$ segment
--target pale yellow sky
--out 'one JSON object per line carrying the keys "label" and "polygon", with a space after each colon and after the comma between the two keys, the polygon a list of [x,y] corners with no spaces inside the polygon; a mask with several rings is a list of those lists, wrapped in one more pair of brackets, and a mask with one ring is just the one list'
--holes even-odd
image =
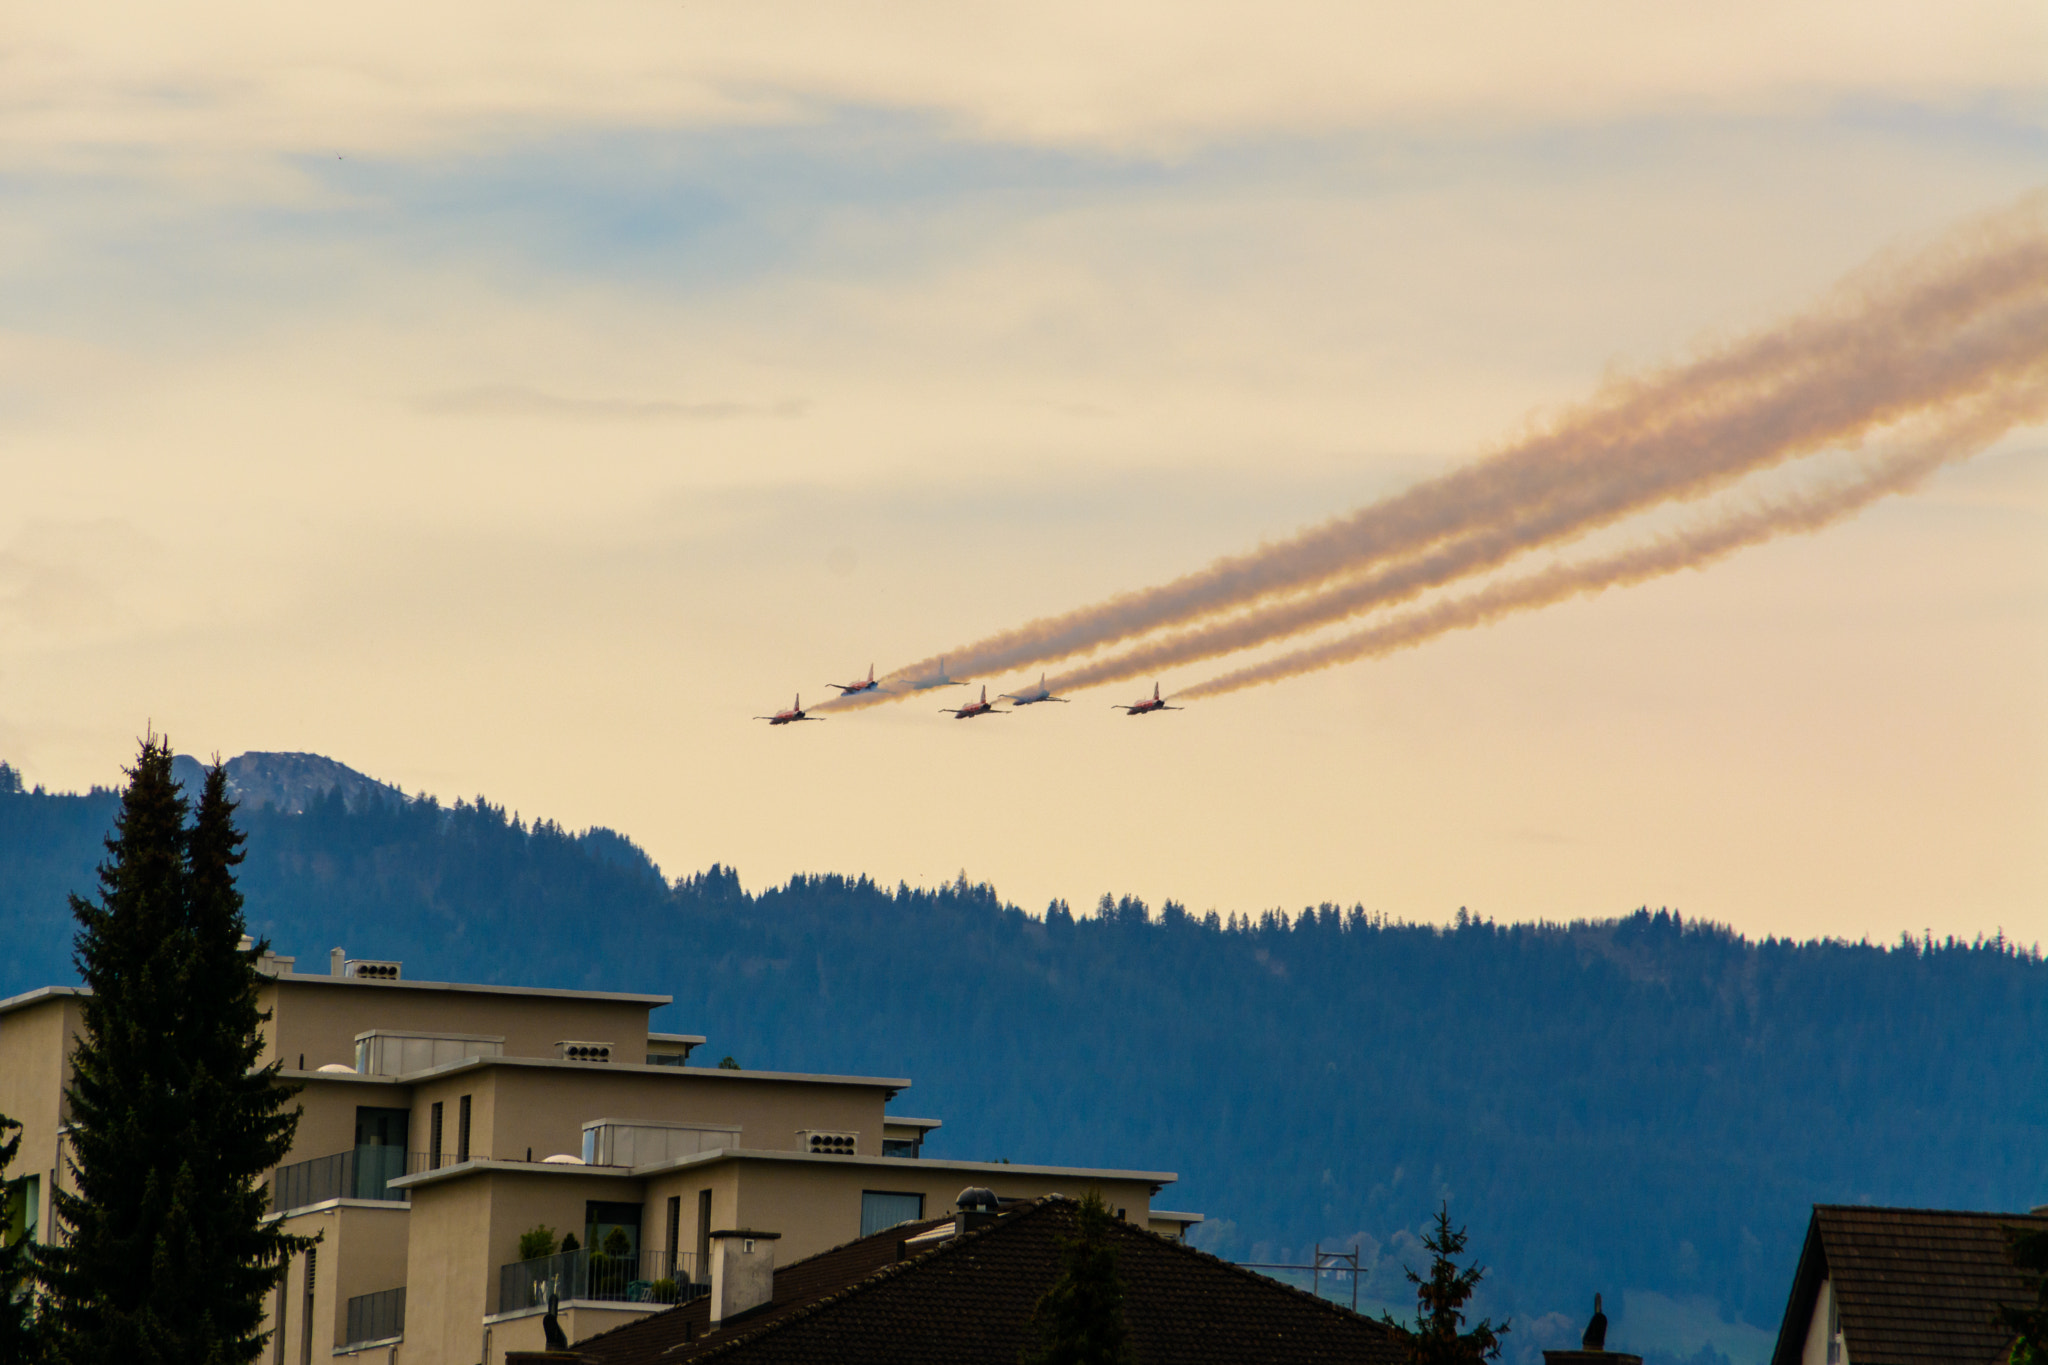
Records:
{"label": "pale yellow sky", "polygon": [[528,813],[625,830],[676,874],[720,859],[757,886],[805,870],[934,881],[964,869],[1030,909],[1111,891],[1242,912],[1330,899],[1418,919],[1605,915],[1665,904],[1762,934],[2048,933],[2048,434],[2036,428],[1843,527],[1400,655],[1134,722],[1109,709],[1131,687],[967,724],[920,702],[773,732],[748,718],[840,680],[1197,567],[1474,458],[1618,370],[1651,366],[1794,309],[1872,254],[2038,189],[2048,152],[2048,10],[2014,5],[1486,6],[733,6],[187,8],[45,6],[15,15],[0,101],[0,755],[59,788],[110,780],[149,722],[195,752],[304,748],[445,798],[482,792]]}

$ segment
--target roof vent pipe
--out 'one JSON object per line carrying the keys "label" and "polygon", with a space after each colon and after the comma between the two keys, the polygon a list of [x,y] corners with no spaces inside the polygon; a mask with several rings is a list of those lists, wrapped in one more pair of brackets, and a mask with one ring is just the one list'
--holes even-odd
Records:
{"label": "roof vent pipe", "polygon": [[996,1220],[1001,1203],[991,1189],[984,1187],[967,1187],[961,1191],[956,1200],[955,1231],[962,1234],[984,1227]]}
{"label": "roof vent pipe", "polygon": [[346,952],[341,946],[330,949],[330,975],[334,977],[342,977],[345,973]]}

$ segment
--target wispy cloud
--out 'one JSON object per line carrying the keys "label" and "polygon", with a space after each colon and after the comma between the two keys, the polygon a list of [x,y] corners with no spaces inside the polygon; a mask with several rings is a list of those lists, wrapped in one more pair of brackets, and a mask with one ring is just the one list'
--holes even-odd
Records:
{"label": "wispy cloud", "polygon": [[760,403],[719,400],[694,402],[663,399],[567,396],[520,385],[494,385],[443,391],[420,396],[411,403],[416,411],[433,415],[469,417],[536,417],[575,421],[632,422],[675,420],[708,421],[750,418],[790,419],[805,416],[810,405],[803,399],[789,399]]}

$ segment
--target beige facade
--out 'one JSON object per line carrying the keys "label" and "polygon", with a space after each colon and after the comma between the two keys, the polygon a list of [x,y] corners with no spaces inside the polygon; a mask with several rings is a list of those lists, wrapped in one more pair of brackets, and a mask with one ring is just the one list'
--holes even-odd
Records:
{"label": "beige facade", "polygon": [[[318,1246],[295,1260],[270,1306],[270,1365],[302,1365],[354,1355],[398,1365],[499,1365],[506,1351],[539,1348],[546,1286],[556,1287],[563,1326],[573,1340],[706,1290],[710,1238],[724,1230],[770,1231],[776,1261],[798,1260],[904,1218],[944,1215],[964,1186],[987,1186],[1006,1199],[1097,1189],[1135,1225],[1178,1232],[1199,1215],[1153,1213],[1151,1200],[1172,1174],[940,1160],[921,1153],[939,1121],[889,1114],[884,1107],[911,1083],[901,1078],[812,1075],[683,1066],[699,1036],[649,1032],[649,1011],[671,1002],[664,996],[406,981],[396,964],[349,976],[338,953],[333,975],[302,975],[278,958],[260,990],[270,1016],[264,1052],[300,1090],[302,1115],[291,1154],[270,1176],[275,1216]],[[35,1237],[52,1236],[47,1189],[62,1176],[63,1090],[80,1021],[78,992],[56,987],[0,1003],[0,1110],[24,1123],[19,1173],[40,1177]],[[521,1235],[539,1226],[576,1237],[580,1250],[541,1262],[521,1262]]]}

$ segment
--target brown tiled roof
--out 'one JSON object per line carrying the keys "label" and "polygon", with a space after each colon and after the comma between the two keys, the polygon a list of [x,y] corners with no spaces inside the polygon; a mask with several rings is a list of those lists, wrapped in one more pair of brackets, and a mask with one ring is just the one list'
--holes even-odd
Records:
{"label": "brown tiled roof", "polygon": [[1987,1365],[2003,1359],[2012,1337],[1994,1324],[1996,1308],[2031,1300],[2034,1292],[2008,1258],[2006,1227],[2048,1228],[2048,1217],[2015,1214],[1816,1205],[1773,1358],[1773,1365],[1798,1365],[1822,1281],[1833,1280],[1849,1362],[1855,1365]]}
{"label": "brown tiled roof", "polygon": [[[1053,1196],[1013,1207],[990,1225],[898,1262],[899,1243],[938,1223],[893,1229],[779,1269],[771,1303],[708,1334],[708,1303],[700,1300],[579,1342],[571,1349],[590,1365],[710,1365],[1015,1365],[1036,1303],[1058,1274],[1061,1238],[1072,1233],[1075,1202]],[[1372,1320],[1127,1223],[1111,1227],[1126,1293],[1125,1313],[1135,1357],[1148,1365],[1389,1365],[1404,1358],[1387,1328]]]}

